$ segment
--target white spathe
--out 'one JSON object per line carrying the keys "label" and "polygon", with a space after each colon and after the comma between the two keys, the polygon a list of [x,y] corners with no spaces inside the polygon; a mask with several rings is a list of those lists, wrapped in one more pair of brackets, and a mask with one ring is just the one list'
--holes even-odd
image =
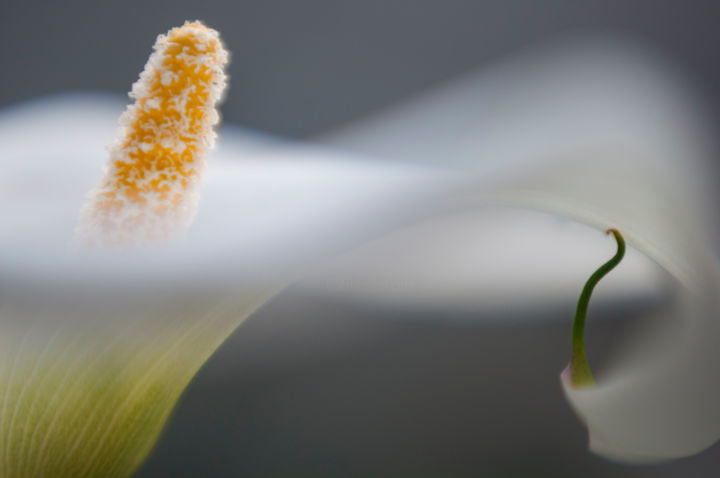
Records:
{"label": "white spathe", "polygon": [[[720,376],[715,365],[720,361],[717,294],[720,287],[716,254],[717,222],[714,212],[718,202],[715,192],[717,148],[711,132],[712,124],[699,105],[697,92],[688,89],[680,74],[664,60],[639,46],[612,38],[572,38],[559,45],[531,51],[511,61],[464,78],[320,138],[325,143],[363,154],[425,164],[450,164],[471,174],[501,177],[495,201],[555,212],[601,228],[618,227],[630,244],[655,261],[675,279],[673,307],[664,311],[666,327],[648,333],[614,371],[599,379],[597,388],[577,391],[561,378],[568,401],[589,429],[591,450],[608,458],[630,462],[652,462],[688,455],[706,448],[720,438]],[[371,286],[385,264],[373,268],[368,247],[330,269],[331,276],[347,278],[334,288],[348,297],[393,304],[397,296],[423,304],[424,296],[397,286],[392,295]],[[439,267],[446,249],[433,247],[436,242],[426,237],[424,249],[412,251],[422,264],[395,261],[395,276],[410,275],[412,289],[423,291],[457,287],[452,277],[467,275],[475,261],[450,260],[448,268]],[[467,238],[479,235],[471,221],[454,221],[452,231],[425,228],[443,243],[447,237],[459,237],[453,247],[472,247]],[[389,239],[379,246],[385,257],[403,256],[405,236],[399,241]],[[418,271],[431,263],[433,270]]]}
{"label": "white spathe", "polygon": [[[586,248],[579,245],[594,232],[582,226],[569,226],[538,213],[507,212],[509,207],[525,207],[557,214],[600,228],[617,227],[633,247],[603,298],[660,294],[668,279],[677,292],[673,311],[679,332],[662,347],[638,344],[639,355],[618,373],[600,380],[597,389],[578,391],[565,387],[570,402],[589,428],[591,449],[612,458],[629,461],[661,460],[698,452],[720,438],[720,379],[712,366],[720,357],[712,343],[717,336],[717,264],[710,244],[714,233],[708,209],[717,204],[707,191],[705,163],[714,146],[704,130],[705,121],[670,75],[644,54],[592,44],[533,53],[325,138],[334,148],[284,143],[225,128],[219,151],[212,154],[196,223],[185,236],[166,246],[112,254],[72,249],[70,243],[84,194],[97,180],[103,160],[98,146],[111,140],[115,126],[114,104],[90,98],[57,99],[6,112],[0,119],[0,211],[4,226],[0,233],[0,275],[11,303],[30,308],[28,297],[65,296],[63,314],[42,319],[68,334],[61,318],[88,309],[87,316],[71,323],[120,330],[129,337],[152,331],[155,344],[172,324],[171,300],[192,290],[201,304],[236,294],[247,314],[279,286],[311,274],[305,284],[309,289],[392,305],[478,306],[503,303],[506,287],[526,305],[538,300],[572,300],[590,271],[613,252],[612,242],[599,239]],[[535,264],[521,280],[515,274],[535,256],[519,238],[538,231],[537,253],[557,244],[552,261]],[[123,302],[138,296],[160,310],[157,323],[140,313],[136,302],[128,311],[142,320],[111,321],[123,314]],[[28,313],[4,314],[2,328],[32,343],[33,331],[18,321]],[[224,321],[192,366],[196,367],[234,325]],[[99,318],[96,311],[106,300],[111,313]],[[482,236],[486,246],[480,255],[473,239]],[[15,357],[34,357],[24,344]],[[55,335],[43,332],[41,342],[55,341]],[[247,301],[236,291],[255,291]],[[376,287],[378,277],[393,287]],[[543,283],[540,298],[533,278]],[[340,145],[356,152],[338,154]],[[14,456],[22,465],[26,450]],[[18,383],[13,371],[7,384]],[[550,263],[557,269],[542,274]],[[113,350],[103,349],[107,360]]]}

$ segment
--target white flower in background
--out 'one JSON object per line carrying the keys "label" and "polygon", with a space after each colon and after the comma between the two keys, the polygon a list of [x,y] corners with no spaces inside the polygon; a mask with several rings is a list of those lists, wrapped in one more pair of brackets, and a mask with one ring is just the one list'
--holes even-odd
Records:
{"label": "white flower in background", "polygon": [[[196,371],[241,321],[287,284],[309,275],[304,284],[317,292],[348,295],[389,305],[446,306],[506,301],[505,289],[513,286],[513,298],[528,290],[528,300],[566,300],[569,275],[573,296],[597,261],[577,245],[577,238],[602,241],[584,228],[564,228],[538,214],[515,213],[506,206],[527,206],[565,215],[599,227],[621,229],[631,247],[614,283],[602,300],[625,294],[647,294],[668,281],[675,291],[671,339],[658,329],[617,372],[597,377],[596,388],[576,390],[564,383],[568,399],[589,427],[593,450],[620,460],[652,460],[688,455],[712,444],[720,435],[720,381],[715,368],[717,275],[703,201],[714,204],[701,188],[707,141],[693,108],[655,68],[628,64],[603,51],[579,48],[581,55],[563,50],[551,56],[534,55],[326,139],[365,154],[359,157],[313,146],[282,144],[227,132],[218,152],[209,159],[195,224],[181,237],[169,237],[191,218],[195,178],[177,194],[171,176],[160,178],[159,161],[194,144],[163,130],[164,120],[152,119],[153,133],[113,147],[108,173],[83,213],[80,236],[100,246],[86,250],[68,250],[85,192],[97,184],[102,145],[112,124],[100,100],[77,98],[43,102],[6,112],[0,119],[0,213],[5,227],[0,232],[0,468],[2,476],[123,476],[131,474],[151,449],[178,398]],[[573,238],[557,238],[551,269],[542,262],[521,278],[515,268],[533,242],[545,247],[556,232]],[[143,89],[132,91],[145,114],[166,108]],[[170,209],[147,208],[133,196],[155,199],[172,190]],[[148,164],[119,177],[128,150]],[[177,79],[160,73],[153,55],[142,79],[158,75],[162,86]],[[160,182],[143,190],[147,173]],[[406,260],[411,252],[423,251],[422,261]],[[527,242],[513,243],[512,238],[535,233]],[[643,252],[666,272],[660,274],[639,251]],[[192,121],[179,113],[179,122],[192,130]],[[122,205],[105,207],[101,201],[119,199]],[[483,249],[483,237],[495,241],[493,249]],[[608,254],[606,242],[600,242],[599,257]],[[329,259],[367,242],[334,262]],[[116,243],[139,243],[122,250]],[[182,100],[164,98],[178,108]],[[408,161],[371,160],[370,156]],[[183,162],[173,170],[182,176]]]}
{"label": "white flower in background", "polygon": [[[631,247],[647,255],[665,271],[670,287],[658,289],[673,299],[658,315],[657,327],[635,341],[629,351],[589,389],[575,389],[563,380],[566,396],[589,429],[591,450],[619,461],[656,461],[694,454],[720,439],[720,382],[716,365],[720,359],[717,293],[720,287],[714,243],[717,229],[714,161],[718,160],[710,123],[673,68],[647,52],[623,43],[571,38],[567,45],[532,52],[488,72],[470,76],[403,105],[330,134],[324,140],[330,144],[367,155],[426,163],[448,162],[469,174],[488,178],[489,185],[477,193],[495,201],[554,212],[605,229],[609,227],[620,229]],[[489,285],[504,265],[522,283],[542,283],[542,274],[553,274],[559,263],[550,259],[528,269],[512,259],[517,251],[502,247],[502,240],[483,240],[489,224],[476,217],[461,217],[418,227],[370,246],[331,268],[329,279],[320,278],[319,286],[353,298],[393,306],[401,300],[425,307],[428,294],[415,294],[396,279],[392,295],[375,288],[371,280],[387,270],[392,277],[412,277],[414,291],[432,291],[430,297],[457,299],[455,277],[476,279],[491,270]],[[565,293],[578,294],[582,282],[611,252],[606,244],[604,255],[597,258]],[[503,259],[466,260],[465,251],[492,250],[505,249]],[[476,295],[495,304],[500,287],[494,286],[495,297],[483,295],[478,287],[465,288],[464,301]],[[425,246],[411,250],[411,262],[403,244],[422,231]],[[540,229],[543,247],[537,250],[538,256],[557,247]],[[500,300],[519,300],[518,287],[507,287]]]}

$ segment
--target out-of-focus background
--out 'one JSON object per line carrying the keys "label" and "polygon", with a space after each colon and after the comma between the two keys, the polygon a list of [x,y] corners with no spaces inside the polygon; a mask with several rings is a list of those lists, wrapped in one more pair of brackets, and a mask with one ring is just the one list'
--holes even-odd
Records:
{"label": "out-of-focus background", "polygon": [[[709,87],[720,84],[720,66],[715,48],[719,34],[716,23],[719,6],[711,0],[687,2],[667,0],[602,1],[528,0],[398,0],[338,1],[326,0],[162,1],[86,2],[2,2],[0,37],[2,68],[0,79],[0,107],[44,94],[70,90],[109,90],[125,94],[143,66],[156,36],[189,19],[201,19],[220,31],[232,53],[231,88],[222,112],[226,120],[261,130],[299,137],[316,134],[382,108],[459,74],[561,34],[592,31],[631,36],[667,53]],[[710,101],[720,101],[720,95],[714,94]]]}
{"label": "out-of-focus background", "polygon": [[[473,317],[474,311],[454,312],[458,317],[436,316],[441,312],[394,312],[336,300],[312,298],[292,288],[268,303],[221,348],[190,386],[155,453],[141,469],[139,476],[477,477],[634,477],[717,476],[720,471],[720,448],[716,446],[696,456],[663,465],[632,467],[613,464],[586,452],[586,434],[562,397],[557,375],[567,363],[572,302],[535,311],[535,321],[503,325],[503,311],[492,312],[498,317]],[[719,6],[715,1],[539,1],[465,0],[343,1],[339,0],[133,1],[2,2],[0,12],[0,108],[45,95],[80,90],[101,90],[125,95],[143,67],[155,37],[187,19],[200,19],[220,31],[232,55],[230,90],[222,110],[225,121],[278,135],[312,139],[514,52],[570,34],[589,32],[633,39],[665,55],[694,82],[710,112],[720,113]],[[598,309],[588,332],[591,356],[600,364],[623,334],[641,320],[648,303],[629,303]]]}

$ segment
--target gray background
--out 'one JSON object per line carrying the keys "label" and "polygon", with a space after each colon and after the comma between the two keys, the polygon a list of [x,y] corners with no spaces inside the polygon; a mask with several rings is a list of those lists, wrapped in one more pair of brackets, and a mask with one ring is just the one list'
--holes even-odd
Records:
{"label": "gray background", "polygon": [[112,90],[124,94],[142,69],[156,35],[189,19],[201,19],[220,31],[232,53],[231,88],[223,112],[226,120],[285,135],[303,136],[319,132],[402,99],[428,86],[521,48],[567,31],[609,31],[632,36],[666,52],[692,72],[698,81],[714,86],[720,84],[720,63],[718,57],[717,1],[707,0],[682,1],[656,0],[367,0],[361,1],[325,0],[152,1],[128,0],[120,2],[94,1],[3,2],[0,17],[0,106],[50,92],[83,89]]}
{"label": "gray background", "polygon": [[[521,326],[439,325],[435,317],[370,310],[360,306],[305,298],[291,290],[271,301],[222,347],[189,388],[155,453],[143,467],[139,476],[473,477],[478,476],[636,477],[719,476],[720,448],[716,446],[700,455],[661,466],[630,467],[611,464],[586,452],[586,434],[563,401],[556,375],[566,364],[572,306],[536,312],[549,320]],[[108,90],[125,94],[143,66],[156,35],[188,19],[201,19],[220,31],[233,55],[230,92],[222,111],[225,119],[248,127],[294,137],[309,137],[396,102],[432,85],[526,46],[572,31],[610,31],[639,39],[672,57],[704,89],[710,110],[720,111],[720,79],[718,11],[717,1],[599,1],[341,0],[155,1],[95,1],[0,2],[0,107],[46,94],[74,90]],[[588,331],[592,355],[600,363],[615,341],[648,304],[624,304],[625,321],[591,321]],[[595,316],[614,315],[621,311],[599,310]]]}

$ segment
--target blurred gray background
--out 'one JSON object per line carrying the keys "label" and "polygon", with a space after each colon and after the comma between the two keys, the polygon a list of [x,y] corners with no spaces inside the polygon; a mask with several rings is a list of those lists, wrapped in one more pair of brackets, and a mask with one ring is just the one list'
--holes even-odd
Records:
{"label": "blurred gray background", "polygon": [[189,19],[201,19],[220,31],[232,54],[230,91],[222,110],[226,120],[253,128],[299,137],[315,134],[403,99],[423,89],[519,49],[570,31],[608,31],[633,37],[665,52],[694,74],[697,81],[715,87],[720,84],[717,17],[720,7],[714,0],[589,0],[318,0],[156,1],[128,0],[121,2],[85,1],[3,2],[0,18],[0,107],[47,93],[79,89],[112,90],[125,95],[143,67],[156,36]]}
{"label": "blurred gray background", "polygon": [[[359,305],[312,300],[290,289],[270,302],[230,339],[200,373],[184,397],[155,453],[139,472],[140,476],[355,477],[712,477],[720,475],[720,448],[716,446],[700,455],[661,466],[631,467],[612,464],[587,453],[585,432],[564,402],[557,377],[567,361],[573,306],[537,311],[541,321],[509,327],[474,324],[471,317],[444,325],[434,317],[366,309]],[[630,36],[670,56],[704,90],[711,111],[720,112],[720,63],[718,59],[720,5],[716,1],[618,0],[577,1],[541,0],[362,0],[122,1],[12,2],[2,0],[0,14],[0,108],[44,95],[72,90],[102,90],[125,94],[145,63],[155,36],[188,19],[200,19],[220,31],[232,55],[230,92],[223,107],[224,120],[259,130],[300,138],[311,137],[382,108],[509,53],[567,32],[598,31]],[[625,320],[595,320],[589,326],[590,353],[599,361],[649,304],[622,304],[622,310],[598,310],[595,316],[624,314]]]}

